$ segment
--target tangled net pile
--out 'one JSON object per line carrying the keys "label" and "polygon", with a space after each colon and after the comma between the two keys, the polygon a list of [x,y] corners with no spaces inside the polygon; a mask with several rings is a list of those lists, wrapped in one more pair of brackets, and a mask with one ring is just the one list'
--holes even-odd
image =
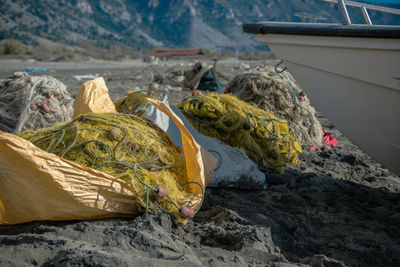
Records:
{"label": "tangled net pile", "polygon": [[134,92],[122,98],[115,101],[114,102],[115,107],[117,111],[117,112],[121,113],[139,115],[137,116],[142,116],[146,111],[149,108],[150,104],[147,98],[155,98],[151,95],[147,95],[142,92],[143,91],[137,91],[139,92]]}
{"label": "tangled net pile", "polygon": [[[159,212],[164,210],[176,216],[178,223],[185,223],[186,219],[179,216],[181,207],[194,206],[192,201],[199,198],[188,193],[187,184],[196,182],[185,182],[186,175],[185,164],[180,148],[175,146],[166,133],[165,133],[150,122],[135,115],[113,113],[111,114],[90,114],[82,115],[67,123],[59,123],[50,128],[37,131],[29,130],[24,131],[19,135],[42,149],[55,154],[78,164],[96,169],[120,179],[130,184],[138,199],[139,208],[148,212]],[[203,189],[201,185],[196,183]]]}
{"label": "tangled net pile", "polygon": [[286,119],[293,128],[296,137],[302,145],[322,147],[323,142],[323,135],[322,127],[315,116],[315,110],[311,105],[309,100],[300,87],[289,72],[285,71],[281,73],[277,73],[272,66],[265,66],[267,67],[254,69],[236,76],[227,86],[226,91],[230,92],[241,100],[252,103],[260,108],[273,113],[277,116]]}
{"label": "tangled net pile", "polygon": [[276,117],[271,113],[250,105],[229,94],[220,95],[212,93],[208,95],[196,95],[177,105],[196,129],[207,136],[214,137],[233,146],[242,148],[247,155],[260,166],[270,168],[280,173],[284,172],[286,163],[298,163],[298,154],[302,152],[301,146],[296,140],[286,120],[280,119]]}
{"label": "tangled net pile", "polygon": [[73,112],[73,100],[67,91],[65,85],[56,79],[50,76],[30,76],[26,73],[22,72],[17,72],[3,83],[0,88],[0,130],[12,133],[17,134],[26,129],[37,129],[49,127],[55,123],[71,120]]}

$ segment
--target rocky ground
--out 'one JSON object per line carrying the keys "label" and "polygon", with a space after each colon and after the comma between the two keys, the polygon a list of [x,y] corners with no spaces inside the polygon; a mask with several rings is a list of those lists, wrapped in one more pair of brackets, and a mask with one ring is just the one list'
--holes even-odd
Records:
{"label": "rocky ground", "polygon": [[[167,214],[127,219],[111,219],[92,221],[36,222],[12,226],[0,226],[0,266],[150,266],[278,266],[282,267],[297,266],[400,266],[400,178],[377,163],[355,146],[328,121],[323,115],[319,114],[318,118],[325,129],[334,133],[339,144],[336,148],[322,152],[315,152],[304,149],[300,164],[291,166],[287,172],[281,175],[265,171],[267,189],[255,191],[221,188],[208,188],[203,207],[193,220],[182,227],[177,227]],[[22,70],[29,64],[55,70],[49,74],[65,83],[73,95],[83,81],[76,81],[72,76],[90,74],[104,76],[113,99],[123,96],[136,80],[134,79],[143,69],[148,68],[149,64],[138,62],[43,63],[15,61],[12,66],[9,62],[0,61],[0,78],[4,78],[18,70]],[[264,62],[239,62],[229,60],[218,62],[219,70],[230,79],[245,66],[240,64],[257,65]],[[188,68],[190,61],[167,61],[155,67],[161,73],[169,68]],[[172,92],[172,101],[178,101],[188,93]]]}

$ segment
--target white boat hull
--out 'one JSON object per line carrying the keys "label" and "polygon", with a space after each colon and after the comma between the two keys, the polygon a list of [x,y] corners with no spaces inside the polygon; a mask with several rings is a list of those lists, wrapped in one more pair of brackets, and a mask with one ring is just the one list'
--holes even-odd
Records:
{"label": "white boat hull", "polygon": [[273,53],[284,61],[288,69],[311,99],[312,103],[326,115],[331,122],[355,144],[377,161],[400,176],[400,80],[395,78],[400,78],[400,39],[364,38],[315,36],[280,34],[259,34],[258,41],[269,45]]}

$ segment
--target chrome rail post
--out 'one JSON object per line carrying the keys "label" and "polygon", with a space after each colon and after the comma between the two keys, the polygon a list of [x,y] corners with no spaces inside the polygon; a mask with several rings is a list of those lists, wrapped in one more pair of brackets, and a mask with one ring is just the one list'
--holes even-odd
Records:
{"label": "chrome rail post", "polygon": [[[347,7],[348,6],[349,6],[361,8],[363,5],[366,9],[378,11],[391,14],[395,14],[400,15],[400,9],[390,8],[382,6],[378,6],[369,4],[361,3],[353,1],[346,0],[344,1]],[[338,0],[319,0],[321,1],[338,4]]]}
{"label": "chrome rail post", "polygon": [[365,6],[363,5],[364,6],[360,7],[365,21],[367,23],[365,24],[372,25],[372,22],[370,18],[367,10]]}
{"label": "chrome rail post", "polygon": [[344,0],[337,0],[338,4],[342,14],[344,21],[344,25],[351,25],[351,21],[346,7],[346,2],[345,4]]}

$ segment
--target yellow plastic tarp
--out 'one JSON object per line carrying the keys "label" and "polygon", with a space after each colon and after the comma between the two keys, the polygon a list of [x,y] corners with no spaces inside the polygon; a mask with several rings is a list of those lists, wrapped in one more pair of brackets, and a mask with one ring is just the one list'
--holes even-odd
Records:
{"label": "yellow plastic tarp", "polygon": [[[63,220],[80,219],[85,220],[112,217],[131,216],[139,213],[134,193],[131,189],[130,185],[107,174],[74,163],[42,150],[38,148],[26,140],[14,135],[0,131],[0,224],[14,224],[40,220]],[[181,121],[167,105],[155,100],[150,100],[153,105],[161,111],[166,113],[177,125],[181,132],[187,168],[188,181],[197,181],[205,187],[209,180],[217,163],[216,159],[198,145]],[[74,116],[90,112],[104,113],[115,112],[115,108],[108,94],[108,90],[102,78],[98,78],[83,85],[78,93],[75,106]],[[193,184],[190,188],[192,194],[196,195],[200,194],[200,189]],[[198,205],[200,200],[197,196],[193,201],[194,205]]]}
{"label": "yellow plastic tarp", "polygon": [[74,118],[81,114],[94,113],[116,113],[115,107],[112,101],[109,96],[108,89],[106,86],[104,79],[101,77],[96,79],[88,81],[82,85],[76,97],[74,111]]}
{"label": "yellow plastic tarp", "polygon": [[59,220],[82,219],[93,219],[118,216],[125,216],[134,214],[138,212],[134,192],[130,189],[130,185],[107,174],[68,161],[38,148],[26,140],[14,135],[0,131],[0,224],[15,224],[38,220]]}

